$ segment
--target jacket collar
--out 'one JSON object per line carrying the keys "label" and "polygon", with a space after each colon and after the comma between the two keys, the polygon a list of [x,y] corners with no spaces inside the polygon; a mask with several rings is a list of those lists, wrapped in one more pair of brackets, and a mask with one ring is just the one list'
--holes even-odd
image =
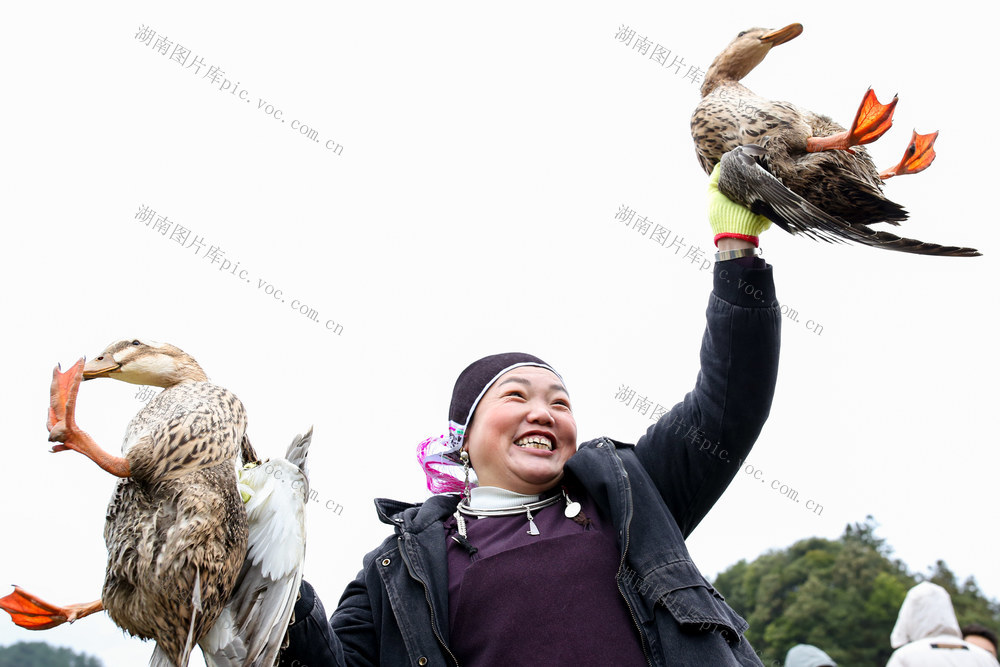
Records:
{"label": "jacket collar", "polygon": [[442,494],[432,496],[422,503],[409,503],[383,498],[379,498],[374,501],[379,518],[384,523],[394,526],[397,530],[414,533],[420,533],[436,522],[442,521],[447,517],[455,512],[461,496],[457,494]]}

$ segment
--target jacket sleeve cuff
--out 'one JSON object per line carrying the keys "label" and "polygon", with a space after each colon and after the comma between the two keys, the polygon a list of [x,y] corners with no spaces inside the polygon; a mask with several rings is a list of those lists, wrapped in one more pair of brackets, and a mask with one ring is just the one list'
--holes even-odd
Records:
{"label": "jacket sleeve cuff", "polygon": [[316,605],[316,596],[315,591],[311,585],[303,579],[300,586],[300,598],[296,601],[293,613],[294,622],[289,627],[294,627],[304,623],[308,617],[312,614],[313,610]]}
{"label": "jacket sleeve cuff", "polygon": [[772,274],[772,267],[759,257],[749,257],[715,263],[713,293],[719,298],[733,305],[751,308],[769,308],[777,304]]}

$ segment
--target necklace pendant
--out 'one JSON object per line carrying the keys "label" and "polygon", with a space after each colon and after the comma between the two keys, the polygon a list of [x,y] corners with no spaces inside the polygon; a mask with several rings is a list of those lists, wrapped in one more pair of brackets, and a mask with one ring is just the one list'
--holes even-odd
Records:
{"label": "necklace pendant", "polygon": [[571,500],[564,486],[562,490],[562,495],[566,503],[564,514],[566,517],[571,519],[579,515],[582,510],[580,503]]}
{"label": "necklace pendant", "polygon": [[530,510],[526,510],[527,517],[529,524],[529,528],[526,533],[533,536],[541,535],[537,527],[533,521],[533,517]]}
{"label": "necklace pendant", "polygon": [[571,519],[579,515],[582,510],[580,503],[574,501],[567,504],[564,513],[566,517]]}

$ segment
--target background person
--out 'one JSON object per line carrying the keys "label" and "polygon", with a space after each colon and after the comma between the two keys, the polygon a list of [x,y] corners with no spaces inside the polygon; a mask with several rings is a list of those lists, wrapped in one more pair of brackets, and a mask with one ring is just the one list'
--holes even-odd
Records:
{"label": "background person", "polygon": [[942,586],[929,582],[922,582],[909,590],[901,606],[897,621],[891,634],[891,645],[895,650],[885,667],[997,667],[997,660],[986,651],[963,640],[949,594]]}
{"label": "background person", "polygon": [[784,667],[837,667],[837,663],[823,651],[812,645],[804,644],[800,644],[793,647],[787,652],[784,664]]}
{"label": "background person", "polygon": [[987,651],[995,658],[998,656],[998,638],[997,634],[982,624],[976,623],[971,623],[962,627],[961,631],[966,642],[982,648]]}

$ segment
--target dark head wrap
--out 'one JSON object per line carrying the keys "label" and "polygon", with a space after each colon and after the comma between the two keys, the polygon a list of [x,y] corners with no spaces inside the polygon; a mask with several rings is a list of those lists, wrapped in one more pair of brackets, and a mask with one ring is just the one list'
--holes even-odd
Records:
{"label": "dark head wrap", "polygon": [[513,369],[524,366],[542,367],[563,379],[553,368],[539,358],[529,354],[513,352],[492,355],[479,359],[468,366],[459,376],[454,387],[449,412],[449,434],[425,439],[418,447],[418,459],[428,479],[428,488],[435,493],[461,491],[464,483],[447,471],[451,464],[460,464],[459,453],[464,443],[464,436],[479,403],[483,396],[499,377]]}

